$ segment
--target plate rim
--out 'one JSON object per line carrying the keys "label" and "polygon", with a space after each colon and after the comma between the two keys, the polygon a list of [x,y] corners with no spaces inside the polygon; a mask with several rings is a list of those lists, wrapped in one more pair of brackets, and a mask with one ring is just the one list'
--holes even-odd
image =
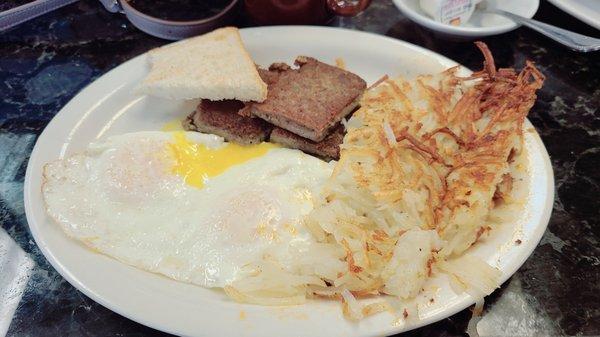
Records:
{"label": "plate rim", "polygon": [[[170,327],[158,325],[134,313],[124,311],[119,307],[91,289],[83,283],[56,257],[43,238],[38,224],[32,225],[34,219],[32,202],[38,202],[32,199],[32,170],[43,139],[46,137],[51,125],[59,122],[66,117],[61,113],[75,101],[77,97],[84,95],[89,86],[113,74],[119,69],[139,60],[146,55],[147,51],[120,64],[89,83],[74,96],[54,116],[37,138],[28,161],[23,187],[24,193],[24,206],[28,227],[36,244],[46,259],[54,269],[72,285],[88,297],[106,308],[120,315],[143,325],[165,332],[173,334],[182,334],[182,332]],[[548,153],[536,130],[534,139],[541,145],[544,168],[549,172],[546,181],[549,193],[544,203],[542,217],[529,238],[531,244],[523,255],[522,254],[512,268],[504,270],[499,287],[516,272],[532,254],[538,245],[547,227],[551,215],[554,198],[554,174]],[[416,50],[449,66],[457,65],[463,67],[458,63],[444,56],[427,49],[408,42],[379,34],[334,27],[308,26],[271,26],[266,27],[241,28],[240,32],[259,33],[264,32],[268,34],[271,30],[292,31],[300,29],[317,31],[339,31],[344,33],[361,35],[390,43],[397,44],[409,49]],[[471,295],[466,295],[461,301],[449,310],[444,310],[441,317],[434,316],[425,318],[411,325],[409,329],[405,329],[401,326],[390,326],[383,329],[368,332],[363,336],[372,336],[412,330],[439,321],[467,308],[475,302]]]}

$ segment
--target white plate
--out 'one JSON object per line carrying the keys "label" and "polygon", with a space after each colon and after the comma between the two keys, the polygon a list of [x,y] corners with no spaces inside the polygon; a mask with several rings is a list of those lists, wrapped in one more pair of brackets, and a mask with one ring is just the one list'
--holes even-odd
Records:
{"label": "white plate", "polygon": [[[40,189],[42,167],[47,162],[82,149],[91,141],[111,135],[132,131],[160,129],[165,123],[184,116],[194,108],[194,102],[174,102],[135,95],[132,91],[147,72],[144,54],[121,65],[92,83],[69,102],[55,117],[40,136],[31,155],[25,178],[25,207],[30,229],[40,249],[56,270],[78,289],[99,303],[120,314],[145,325],[168,332],[183,335],[256,336],[368,336],[396,333],[437,321],[461,310],[474,302],[467,294],[456,295],[445,285],[439,290],[437,302],[420,310],[421,318],[408,324],[394,325],[392,314],[384,313],[357,323],[349,322],[342,317],[339,303],[331,301],[311,301],[307,305],[284,308],[243,305],[232,302],[221,292],[178,282],[122,264],[108,257],[93,252],[67,237],[45,214]],[[381,36],[348,30],[319,27],[269,27],[242,29],[242,37],[250,53],[258,64],[267,65],[275,61],[292,61],[296,55],[309,55],[330,63],[342,56],[348,68],[372,83],[383,74],[412,76],[416,74],[438,72],[456,63],[432,52],[404,42]],[[504,281],[517,270],[535,248],[547,225],[553,200],[553,176],[547,153],[537,134],[527,132],[526,145],[529,154],[530,194],[525,211],[505,235],[497,234],[473,251],[501,269]],[[520,246],[513,245],[516,236],[524,242]]]}
{"label": "white plate", "polygon": [[596,28],[596,29],[600,29],[600,0],[549,0],[549,2],[584,22]]}
{"label": "white plate", "polygon": [[[476,9],[466,24],[459,26],[453,26],[434,21],[420,8],[419,0],[393,0],[394,4],[400,9],[403,14],[413,21],[432,30],[448,36],[468,38],[474,38],[501,34],[518,28],[519,26],[509,19],[498,15],[483,13]],[[537,11],[539,4],[539,0],[487,0],[488,3],[496,4],[493,7],[517,14],[530,19]]]}

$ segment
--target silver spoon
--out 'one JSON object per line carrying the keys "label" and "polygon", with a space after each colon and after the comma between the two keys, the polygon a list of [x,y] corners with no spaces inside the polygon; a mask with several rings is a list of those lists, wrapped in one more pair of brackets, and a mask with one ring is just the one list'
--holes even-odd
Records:
{"label": "silver spoon", "polygon": [[500,15],[508,18],[517,23],[528,27],[576,51],[583,52],[588,52],[600,50],[600,39],[580,34],[537,21],[537,20],[530,19],[499,9],[488,9],[484,1],[476,6],[485,12]]}

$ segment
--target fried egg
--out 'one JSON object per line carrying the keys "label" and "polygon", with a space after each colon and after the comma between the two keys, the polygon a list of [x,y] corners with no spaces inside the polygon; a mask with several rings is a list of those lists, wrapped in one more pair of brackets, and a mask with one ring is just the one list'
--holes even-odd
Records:
{"label": "fried egg", "polygon": [[43,196],[48,213],[68,235],[94,250],[136,267],[165,275],[174,279],[209,287],[223,287],[238,279],[242,268],[266,258],[280,260],[293,269],[294,254],[308,251],[316,242],[302,224],[302,218],[313,209],[312,199],[333,169],[330,164],[296,150],[280,148],[268,143],[246,146],[224,142],[221,137],[201,133],[152,131],[124,134],[91,144],[84,152],[47,164],[44,170]]}

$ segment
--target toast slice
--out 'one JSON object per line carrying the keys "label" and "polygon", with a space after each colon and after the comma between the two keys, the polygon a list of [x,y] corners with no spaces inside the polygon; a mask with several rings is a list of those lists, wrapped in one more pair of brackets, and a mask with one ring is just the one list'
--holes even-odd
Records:
{"label": "toast slice", "polygon": [[357,75],[333,66],[321,62],[313,58],[300,56],[296,59],[295,63],[299,68],[280,71],[275,82],[270,83],[267,98],[264,102],[251,104],[251,113],[283,129],[316,142],[323,140],[337,124],[357,106],[360,98],[366,87],[366,82]]}
{"label": "toast slice", "polygon": [[197,98],[208,99],[215,101],[229,99],[262,102],[267,98],[267,85],[260,77],[254,63],[245,48],[241,40],[238,29],[233,27],[225,27],[203,35],[151,50],[149,54],[151,69],[139,88],[139,92],[171,99],[193,99]]}
{"label": "toast slice", "polygon": [[244,105],[242,101],[230,100],[218,101],[202,100],[195,111],[186,118],[183,122],[184,129],[191,131],[196,131],[218,135],[224,138],[228,141],[232,141],[241,144],[256,144],[268,139],[272,126],[258,118],[251,118],[242,116],[237,113]]}

